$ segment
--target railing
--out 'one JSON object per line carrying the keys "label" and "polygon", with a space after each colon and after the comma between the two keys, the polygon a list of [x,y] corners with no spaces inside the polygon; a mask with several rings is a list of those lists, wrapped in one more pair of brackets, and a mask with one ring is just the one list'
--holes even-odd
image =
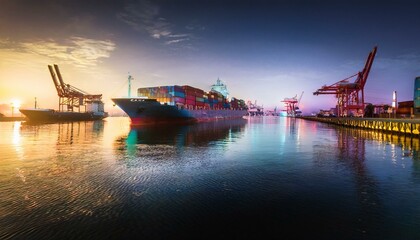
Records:
{"label": "railing", "polygon": [[376,130],[402,134],[409,134],[413,135],[420,136],[420,120],[416,119],[394,119],[372,118],[342,118],[328,117],[324,118],[320,117],[300,117],[303,119],[321,122],[343,126],[360,128]]}

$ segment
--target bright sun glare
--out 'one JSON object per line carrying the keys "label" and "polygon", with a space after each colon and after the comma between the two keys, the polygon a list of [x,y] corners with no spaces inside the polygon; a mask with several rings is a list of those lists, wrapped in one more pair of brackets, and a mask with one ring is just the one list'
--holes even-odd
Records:
{"label": "bright sun glare", "polygon": [[21,101],[17,99],[13,99],[11,102],[12,107],[17,109],[20,108],[21,104]]}

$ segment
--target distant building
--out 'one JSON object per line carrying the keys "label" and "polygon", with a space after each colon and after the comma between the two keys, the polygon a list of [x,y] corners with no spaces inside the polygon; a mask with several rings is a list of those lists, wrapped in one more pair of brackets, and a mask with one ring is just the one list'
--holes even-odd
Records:
{"label": "distant building", "polygon": [[337,113],[336,108],[332,108],[328,110],[322,110],[322,109],[318,112],[317,116],[320,117],[333,117],[337,116],[336,113],[336,111]]}
{"label": "distant building", "polygon": [[420,76],[415,78],[414,89],[414,114],[420,114]]}
{"label": "distant building", "polygon": [[396,114],[400,117],[409,117],[411,116],[411,112],[414,105],[414,102],[412,101],[405,101],[403,102],[398,102],[398,106]]}

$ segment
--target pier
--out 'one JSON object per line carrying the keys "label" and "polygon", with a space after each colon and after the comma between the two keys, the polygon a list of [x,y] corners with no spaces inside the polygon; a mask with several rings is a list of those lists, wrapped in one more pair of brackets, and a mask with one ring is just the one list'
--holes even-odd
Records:
{"label": "pier", "polygon": [[352,118],[330,117],[299,117],[306,120],[315,121],[337,125],[341,126],[358,128],[369,129],[387,132],[391,133],[404,134],[409,134],[415,136],[420,136],[420,119],[402,119],[380,118]]}

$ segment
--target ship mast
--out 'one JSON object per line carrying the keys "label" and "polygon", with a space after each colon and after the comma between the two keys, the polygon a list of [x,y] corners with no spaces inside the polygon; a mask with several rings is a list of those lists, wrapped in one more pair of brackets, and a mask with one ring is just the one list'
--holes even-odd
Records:
{"label": "ship mast", "polygon": [[129,72],[128,75],[129,73],[128,78],[128,96],[130,99],[131,95],[131,80],[135,79],[133,78],[132,77]]}

